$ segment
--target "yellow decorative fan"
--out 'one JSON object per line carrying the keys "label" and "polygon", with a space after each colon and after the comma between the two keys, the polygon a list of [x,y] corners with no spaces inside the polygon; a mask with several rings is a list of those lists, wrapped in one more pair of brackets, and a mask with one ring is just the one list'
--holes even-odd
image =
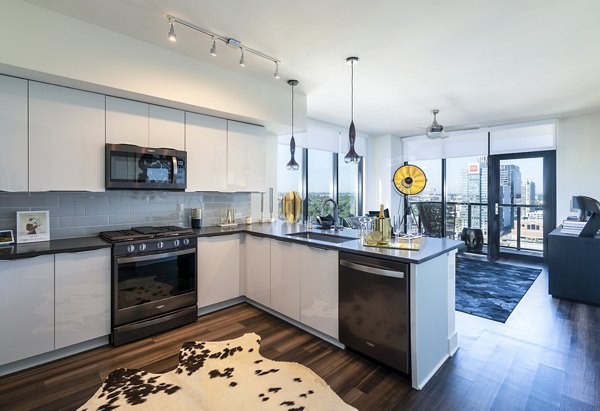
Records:
{"label": "yellow decorative fan", "polygon": [[420,193],[425,188],[427,180],[426,176],[422,169],[414,165],[410,165],[406,162],[396,170],[394,174],[393,181],[395,187],[401,194],[408,195],[414,195]]}

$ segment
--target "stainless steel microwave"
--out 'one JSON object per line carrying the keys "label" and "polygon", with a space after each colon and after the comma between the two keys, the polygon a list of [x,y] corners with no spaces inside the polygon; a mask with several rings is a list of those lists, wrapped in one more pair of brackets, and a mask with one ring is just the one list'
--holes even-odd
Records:
{"label": "stainless steel microwave", "polygon": [[105,189],[172,190],[184,190],[186,186],[186,168],[187,152],[178,150],[162,148],[151,148],[125,144],[106,144]]}

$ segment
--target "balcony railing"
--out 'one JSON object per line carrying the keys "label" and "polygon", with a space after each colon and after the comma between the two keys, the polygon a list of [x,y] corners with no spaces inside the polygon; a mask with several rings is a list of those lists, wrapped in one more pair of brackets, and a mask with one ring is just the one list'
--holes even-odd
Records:
{"label": "balcony railing", "polygon": [[[487,244],[487,227],[488,217],[487,210],[488,204],[477,202],[447,202],[445,213],[442,213],[442,202],[437,201],[411,202],[411,208],[417,220],[420,230],[430,236],[459,239],[463,228],[481,228],[484,234],[484,244]],[[500,218],[500,247],[510,249],[518,252],[524,250],[543,251],[543,205],[529,204],[498,204],[498,211]],[[445,224],[441,219],[445,217]]]}

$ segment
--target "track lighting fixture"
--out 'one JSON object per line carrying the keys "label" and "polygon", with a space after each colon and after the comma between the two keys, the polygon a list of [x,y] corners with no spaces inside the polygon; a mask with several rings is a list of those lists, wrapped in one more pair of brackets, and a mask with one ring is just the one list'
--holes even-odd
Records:
{"label": "track lighting fixture", "polygon": [[168,33],[168,37],[170,41],[175,42],[176,40],[176,36],[174,28],[174,23],[172,19],[170,17],[169,20],[170,28]]}
{"label": "track lighting fixture", "polygon": [[213,35],[211,50],[210,48],[210,52],[212,56],[217,56],[216,41]]}
{"label": "track lighting fixture", "polygon": [[354,65],[358,63],[359,59],[358,57],[348,57],[346,60],[347,64],[351,65],[351,121],[349,129],[349,140],[350,146],[349,151],[344,158],[345,163],[359,163],[360,158],[356,152],[354,146],[356,137],[356,133],[354,124],[353,119],[353,69]]}
{"label": "track lighting fixture", "polygon": [[290,141],[290,151],[291,157],[290,161],[286,164],[287,169],[291,171],[295,171],[299,169],[299,165],[294,158],[295,154],[295,149],[294,126],[294,86],[298,85],[300,81],[294,80],[288,80],[287,82],[292,88],[292,134]]}
{"label": "track lighting fixture", "polygon": [[176,37],[174,27],[175,22],[179,24],[206,35],[212,37],[212,44],[210,50],[211,55],[217,56],[217,50],[216,41],[218,40],[223,42],[233,48],[238,48],[241,52],[241,56],[239,62],[240,66],[244,67],[246,63],[245,58],[245,51],[270,61],[275,64],[274,78],[279,79],[279,65],[281,61],[257,50],[248,47],[242,44],[239,40],[232,38],[220,35],[171,15],[167,15],[170,27],[168,35],[171,41],[176,41]]}
{"label": "track lighting fixture", "polygon": [[245,57],[244,50],[245,49],[241,48],[241,55],[240,60],[239,62],[240,66],[245,67]]}

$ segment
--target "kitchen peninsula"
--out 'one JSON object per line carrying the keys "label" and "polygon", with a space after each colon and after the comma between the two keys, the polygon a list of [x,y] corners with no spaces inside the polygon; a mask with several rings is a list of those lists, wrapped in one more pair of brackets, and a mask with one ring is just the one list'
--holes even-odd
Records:
{"label": "kitchen peninsula", "polygon": [[[308,232],[303,224],[279,223],[243,225],[231,228],[208,227],[198,230],[199,238],[199,262],[202,258],[202,246],[213,238],[229,234],[244,233],[245,266],[243,270],[241,289],[248,301],[275,314],[283,314],[284,318],[299,326],[308,325],[308,330],[334,343],[338,342],[338,253],[345,253],[392,262],[409,264],[408,275],[410,355],[410,377],[413,388],[420,390],[448,358],[458,349],[455,325],[455,256],[458,249],[464,246],[462,242],[443,238],[426,238],[420,250],[412,251],[362,246],[357,230],[346,229],[338,231],[313,229],[309,232],[329,235],[344,240],[308,239],[289,234]],[[335,298],[335,313],[331,313],[330,301]],[[313,288],[319,288],[318,295],[308,296]],[[199,296],[199,306],[202,306],[201,290]],[[199,264],[199,277],[204,275]],[[299,267],[300,274],[291,273]],[[300,306],[300,312],[295,311],[296,304]],[[199,290],[203,279],[199,278]],[[270,279],[264,274],[270,272]]]}

